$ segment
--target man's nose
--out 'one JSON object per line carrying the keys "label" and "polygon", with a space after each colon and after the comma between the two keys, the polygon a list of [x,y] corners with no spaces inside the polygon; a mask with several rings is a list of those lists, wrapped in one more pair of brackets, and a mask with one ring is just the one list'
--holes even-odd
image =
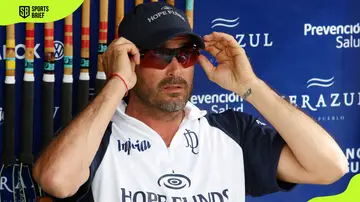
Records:
{"label": "man's nose", "polygon": [[179,62],[175,56],[174,56],[166,69],[167,69],[167,74],[170,76],[177,76],[181,75],[182,71],[183,71],[183,67],[181,63]]}

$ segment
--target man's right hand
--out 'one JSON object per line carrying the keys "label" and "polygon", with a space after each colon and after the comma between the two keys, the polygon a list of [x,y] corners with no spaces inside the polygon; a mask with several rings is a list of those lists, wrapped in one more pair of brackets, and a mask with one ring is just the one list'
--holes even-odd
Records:
{"label": "man's right hand", "polygon": [[[56,136],[42,153],[40,157],[36,160],[33,171],[33,175],[34,179],[42,188],[48,194],[58,198],[66,198],[74,195],[84,183],[88,180],[91,173],[90,167],[98,150],[107,127],[123,96],[119,93],[116,97],[113,92],[124,92],[124,89],[119,91],[119,86],[121,82],[118,78],[109,80],[98,95],[88,104],[84,110],[80,113],[62,130],[58,132]],[[113,73],[119,74],[125,81],[129,89],[133,88],[136,82],[135,66],[140,63],[140,55],[139,51],[135,45],[129,41],[123,38],[114,40],[102,57],[104,70],[107,76]]]}
{"label": "man's right hand", "polygon": [[119,74],[125,81],[128,86],[128,91],[135,86],[137,80],[135,72],[135,66],[140,64],[140,53],[137,47],[130,41],[123,37],[114,40],[109,46],[102,56],[102,60],[104,71],[108,77],[109,76],[114,73]]}

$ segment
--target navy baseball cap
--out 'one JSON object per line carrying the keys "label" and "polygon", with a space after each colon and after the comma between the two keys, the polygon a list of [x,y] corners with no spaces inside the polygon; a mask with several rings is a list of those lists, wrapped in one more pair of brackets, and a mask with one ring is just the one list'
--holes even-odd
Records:
{"label": "navy baseball cap", "polygon": [[176,36],[185,34],[188,35],[196,46],[202,49],[205,47],[202,37],[195,33],[193,31],[184,12],[169,4],[164,2],[150,2],[137,5],[133,10],[125,15],[118,28],[118,36],[126,38],[132,42],[140,49],[152,49],[163,45],[167,41]]}

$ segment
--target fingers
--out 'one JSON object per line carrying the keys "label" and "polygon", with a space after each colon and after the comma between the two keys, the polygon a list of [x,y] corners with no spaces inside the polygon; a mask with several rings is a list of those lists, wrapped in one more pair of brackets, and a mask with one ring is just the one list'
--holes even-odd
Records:
{"label": "fingers", "polygon": [[226,41],[217,41],[213,40],[215,41],[210,41],[206,42],[205,40],[205,47],[213,46],[217,48],[218,49],[222,50],[223,49],[227,46],[228,42]]}
{"label": "fingers", "polygon": [[103,65],[104,72],[108,75],[114,72],[120,72],[130,80],[133,76],[129,75],[135,70],[135,66],[140,64],[140,54],[139,50],[134,43],[126,39],[121,37],[112,41],[105,52],[103,53],[101,61]]}
{"label": "fingers", "polygon": [[139,65],[140,63],[140,53],[137,47],[132,43],[127,43],[122,45],[126,49],[127,53],[130,53],[132,58],[134,59],[135,64]]}
{"label": "fingers", "polygon": [[221,49],[215,46],[215,45],[213,46],[209,46],[205,47],[206,52],[207,51],[220,62],[224,61],[228,59],[230,55],[228,53],[226,48]]}
{"label": "fingers", "polygon": [[112,44],[117,45],[117,44],[132,43],[132,42],[127,39],[123,37],[119,37],[121,38],[115,39],[112,43]]}
{"label": "fingers", "polygon": [[221,50],[220,50],[214,46],[209,46],[205,47],[205,50],[209,52],[212,56],[217,57],[217,56]]}
{"label": "fingers", "polygon": [[200,55],[198,59],[199,64],[201,65],[204,70],[206,74],[209,79],[209,80],[213,81],[213,76],[216,69],[213,65],[204,55]]}
{"label": "fingers", "polygon": [[223,50],[227,47],[225,45],[218,41],[214,41],[212,42],[208,42],[210,43],[205,42],[205,49],[214,48],[218,50],[219,51]]}
{"label": "fingers", "polygon": [[107,50],[107,51],[111,56],[118,54],[127,54],[128,57],[134,61],[136,65],[140,64],[140,53],[138,49],[135,44],[125,38],[121,37],[112,42],[109,46]]}
{"label": "fingers", "polygon": [[243,48],[241,48],[241,47],[233,36],[226,33],[218,32],[211,32],[213,33],[204,36],[205,48],[205,50],[209,51],[211,54],[219,60],[221,60],[225,59],[225,56],[236,57],[234,56],[243,55],[245,52]]}
{"label": "fingers", "polygon": [[222,45],[222,47],[227,46],[234,47],[234,48],[239,46],[237,42],[234,37],[226,33],[218,32],[213,32],[210,34],[206,35],[203,37],[205,42],[205,44],[212,45],[214,45],[218,43]]}

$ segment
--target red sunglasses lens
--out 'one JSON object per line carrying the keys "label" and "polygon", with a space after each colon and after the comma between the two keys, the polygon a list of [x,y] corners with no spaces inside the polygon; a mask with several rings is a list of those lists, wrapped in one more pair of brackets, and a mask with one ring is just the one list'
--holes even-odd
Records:
{"label": "red sunglasses lens", "polygon": [[176,57],[180,64],[185,68],[189,67],[193,65],[197,62],[199,54],[199,51],[196,49],[190,49],[182,52],[180,51]]}
{"label": "red sunglasses lens", "polygon": [[193,65],[197,62],[199,54],[200,54],[199,50],[196,48],[190,47],[182,48],[181,48],[173,50],[170,49],[152,50],[147,51],[142,55],[140,63],[142,67],[161,69],[164,69],[171,61],[173,57],[176,57],[179,63],[185,68],[189,67]]}
{"label": "red sunglasses lens", "polygon": [[144,54],[141,58],[140,63],[142,67],[149,68],[164,69],[168,64],[168,62],[163,59],[160,54],[159,54],[152,50],[150,50],[145,53]]}

